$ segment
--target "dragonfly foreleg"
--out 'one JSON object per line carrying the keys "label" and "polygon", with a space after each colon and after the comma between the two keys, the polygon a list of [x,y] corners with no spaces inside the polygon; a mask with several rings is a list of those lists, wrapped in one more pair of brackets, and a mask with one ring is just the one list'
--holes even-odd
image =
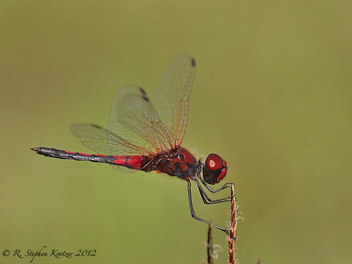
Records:
{"label": "dragonfly foreleg", "polygon": [[211,192],[214,193],[216,193],[227,188],[230,188],[232,185],[232,183],[226,183],[222,186],[216,190],[212,189],[203,179],[202,177],[198,176],[198,177],[203,185]]}
{"label": "dragonfly foreleg", "polygon": [[219,199],[212,200],[207,194],[204,190],[201,185],[197,179],[195,179],[195,181],[197,184],[197,186],[201,195],[202,199],[205,204],[216,204],[220,203],[227,202],[231,201],[231,197],[232,196]]}

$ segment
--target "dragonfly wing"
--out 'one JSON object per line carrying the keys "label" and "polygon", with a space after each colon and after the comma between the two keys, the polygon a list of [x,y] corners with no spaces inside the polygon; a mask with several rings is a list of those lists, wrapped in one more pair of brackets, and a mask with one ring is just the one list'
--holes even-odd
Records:
{"label": "dragonfly wing", "polygon": [[[85,146],[98,153],[104,155],[110,155],[110,152],[107,139],[107,136],[109,132],[105,129],[99,126],[92,124],[74,124],[71,126],[71,130],[74,135],[81,140],[81,141]],[[118,138],[117,136],[117,140],[119,140]]]}
{"label": "dragonfly wing", "polygon": [[169,148],[173,147],[169,145],[171,133],[165,127],[165,126],[161,121],[159,116],[144,90],[138,86],[132,85],[127,85],[122,88],[116,96],[112,105],[111,113],[111,117],[108,130],[113,132],[127,141],[125,142],[132,143],[130,149],[133,150],[133,147],[138,146],[139,150],[144,150],[146,155],[149,154],[155,154],[163,150],[171,149]]}
{"label": "dragonfly wing", "polygon": [[[133,85],[129,85],[122,88],[113,101],[109,126],[107,130],[95,125],[85,124],[76,124],[71,127],[73,134],[80,139],[84,145],[100,154],[116,156],[135,155],[149,155],[154,154],[171,149],[181,144],[186,130],[188,117],[188,104],[194,76],[195,72],[195,62],[193,58],[186,55],[182,55],[176,59],[166,71],[163,76],[151,102],[145,91],[140,87]],[[112,166],[123,172],[132,172],[133,170],[119,166]]]}
{"label": "dragonfly wing", "polygon": [[[71,129],[72,133],[78,138],[79,138],[84,145],[94,151],[102,155],[127,155],[131,153],[131,144],[127,144],[127,142],[122,138],[99,126],[91,124],[72,124]],[[122,172],[127,173],[132,173],[138,171],[121,166],[113,165],[111,166]],[[133,155],[143,155],[143,150],[134,145],[135,152],[134,150]]]}
{"label": "dragonfly wing", "polygon": [[188,118],[189,100],[196,68],[195,61],[191,56],[185,55],[181,55],[175,59],[163,75],[158,87],[152,99],[152,102],[160,118],[160,120],[164,125],[167,130],[171,132],[173,142],[169,142],[174,146],[181,145],[186,130]]}
{"label": "dragonfly wing", "polygon": [[134,173],[140,170],[131,169],[123,166],[114,165],[110,164],[112,167],[120,172],[125,173]]}

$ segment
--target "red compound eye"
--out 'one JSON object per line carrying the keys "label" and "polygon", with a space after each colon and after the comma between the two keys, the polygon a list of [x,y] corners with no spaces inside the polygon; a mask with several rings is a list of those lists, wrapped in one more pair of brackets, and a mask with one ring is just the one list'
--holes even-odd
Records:
{"label": "red compound eye", "polygon": [[210,184],[214,184],[219,182],[226,176],[227,170],[227,166],[226,162],[224,162],[222,158],[216,154],[209,154],[207,158],[206,159],[203,169],[203,178],[206,183]]}
{"label": "red compound eye", "polygon": [[223,166],[223,161],[221,157],[215,154],[211,154],[207,157],[206,161],[206,165],[209,169],[213,171],[216,170],[221,169]]}

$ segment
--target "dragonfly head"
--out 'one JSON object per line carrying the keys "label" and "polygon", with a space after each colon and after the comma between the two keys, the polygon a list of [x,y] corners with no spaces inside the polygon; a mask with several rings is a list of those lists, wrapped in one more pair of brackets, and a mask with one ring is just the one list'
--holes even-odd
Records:
{"label": "dragonfly head", "polygon": [[208,155],[205,161],[203,168],[203,178],[205,182],[212,185],[218,183],[226,176],[227,172],[227,163],[218,155],[213,153]]}

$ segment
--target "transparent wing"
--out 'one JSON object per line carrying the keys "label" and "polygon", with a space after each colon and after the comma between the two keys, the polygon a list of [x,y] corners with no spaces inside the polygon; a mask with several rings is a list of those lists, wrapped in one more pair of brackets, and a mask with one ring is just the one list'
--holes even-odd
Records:
{"label": "transparent wing", "polygon": [[[71,128],[74,135],[79,138],[84,145],[102,155],[123,156],[130,155],[151,155],[174,148],[175,146],[180,145],[184,136],[186,130],[188,114],[188,104],[194,76],[195,72],[195,62],[193,58],[186,55],[182,55],[174,60],[163,76],[157,89],[152,101],[150,101],[145,91],[140,87],[133,85],[129,85],[122,88],[114,99],[111,110],[111,115],[108,130],[102,128],[98,126],[89,124],[74,124]],[[113,166],[117,169],[124,172],[133,172],[133,170],[120,166]]]}
{"label": "transparent wing", "polygon": [[138,146],[137,151],[146,150],[148,154],[155,154],[161,151],[170,149],[175,146],[170,145],[172,135],[170,132],[161,121],[159,116],[144,90],[137,86],[129,85],[122,88],[117,95],[112,105],[111,113],[111,117],[108,130],[113,132],[132,144],[130,150],[135,151],[134,147]]}
{"label": "transparent wing", "polygon": [[152,99],[152,102],[159,116],[160,120],[163,124],[166,130],[170,132],[169,140],[171,140],[170,144],[174,146],[181,145],[186,130],[188,118],[189,100],[196,68],[195,61],[191,56],[185,55],[181,55],[175,59],[163,75],[158,87]]}
{"label": "transparent wing", "polygon": [[[133,145],[122,138],[105,129],[93,124],[75,124],[71,126],[71,130],[74,135],[81,140],[81,141],[85,146],[102,155],[126,155],[130,154],[139,155],[143,155],[145,152],[145,150],[137,146],[133,146]],[[127,173],[131,173],[137,170],[130,169],[121,166],[111,165],[116,169],[122,172]],[[133,152],[131,151],[131,147],[136,150]]]}
{"label": "transparent wing", "polygon": [[169,142],[171,142],[170,133],[164,126],[149,99],[145,91],[140,87],[133,85],[129,85],[122,88],[114,99],[111,110],[111,115],[108,130],[95,125],[85,124],[74,124],[71,128],[74,135],[79,138],[84,145],[100,154],[117,156],[132,155],[145,155],[156,154],[163,150],[171,149]]}

